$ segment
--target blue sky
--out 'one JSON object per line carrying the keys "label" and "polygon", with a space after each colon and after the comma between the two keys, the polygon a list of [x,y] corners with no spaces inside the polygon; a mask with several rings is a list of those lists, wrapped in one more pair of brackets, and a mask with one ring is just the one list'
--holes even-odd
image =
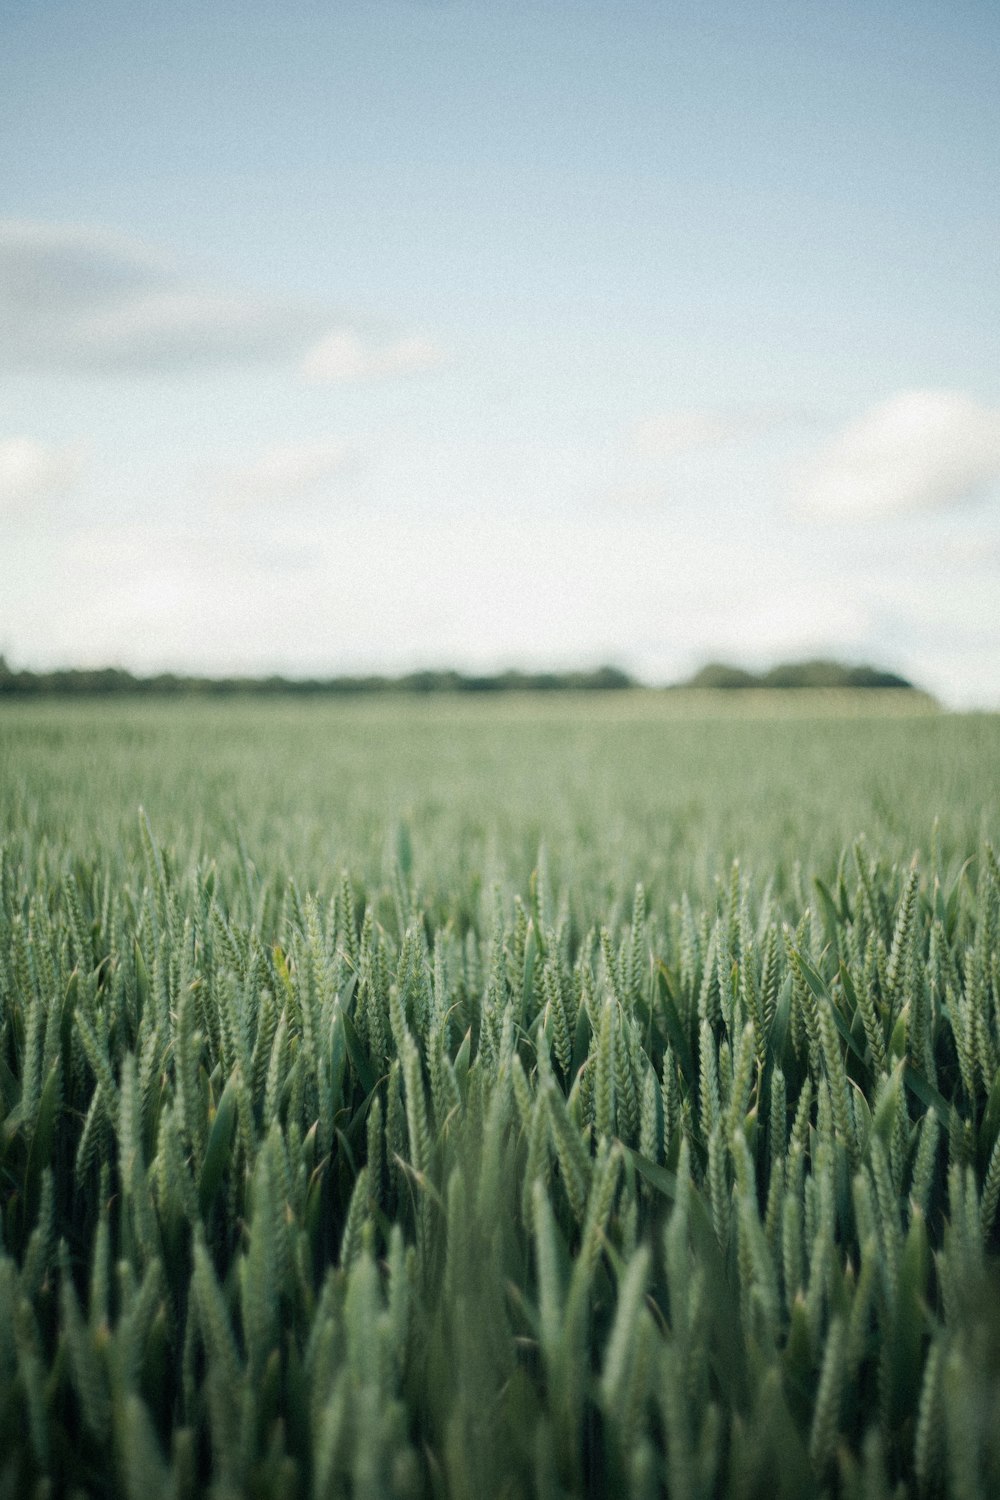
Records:
{"label": "blue sky", "polygon": [[955,703],[1000,703],[1000,137],[995,127],[1000,15],[991,3],[694,5],[632,0],[122,5],[19,2],[0,20],[0,650],[19,663],[118,661],[142,669],[334,671],[444,663],[481,667],[615,661],[663,681],[719,656],[755,664],[817,651],[898,666]]}

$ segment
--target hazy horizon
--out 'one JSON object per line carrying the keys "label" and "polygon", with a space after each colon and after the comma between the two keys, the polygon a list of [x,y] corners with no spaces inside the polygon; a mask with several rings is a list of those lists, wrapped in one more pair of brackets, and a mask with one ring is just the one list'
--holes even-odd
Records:
{"label": "hazy horizon", "polygon": [[952,705],[1000,706],[1000,243],[995,105],[1000,14],[984,2],[715,5],[515,0],[501,9],[469,0],[129,7],[26,0],[0,26],[0,651],[17,667],[119,664],[138,672],[337,674],[447,666],[469,671],[571,669],[612,661],[650,683],[678,680],[712,658],[757,668],[822,655],[897,670]]}

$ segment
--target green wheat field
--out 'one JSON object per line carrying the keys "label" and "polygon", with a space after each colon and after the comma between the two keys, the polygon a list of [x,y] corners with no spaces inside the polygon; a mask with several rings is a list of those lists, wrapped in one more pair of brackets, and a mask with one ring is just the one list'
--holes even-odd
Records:
{"label": "green wheat field", "polygon": [[0,1497],[433,1497],[658,1497],[983,1497],[1000,1491],[1000,717],[945,715],[917,696],[633,694],[551,699],[3,705],[0,723]]}

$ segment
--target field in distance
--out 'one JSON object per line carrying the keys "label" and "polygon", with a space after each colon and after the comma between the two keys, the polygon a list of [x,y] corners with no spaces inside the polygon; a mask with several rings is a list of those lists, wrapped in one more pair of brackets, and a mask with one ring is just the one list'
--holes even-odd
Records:
{"label": "field in distance", "polygon": [[377,699],[348,702],[299,701],[8,703],[0,714],[0,810],[8,828],[42,834],[67,848],[119,858],[136,843],[136,810],[143,805],[159,838],[187,858],[233,859],[237,835],[267,880],[293,876],[307,888],[327,889],[345,866],[359,879],[383,879],[398,831],[408,831],[420,888],[460,896],[469,877],[522,890],[542,850],[574,900],[599,908],[617,886],[622,900],[641,879],[651,900],[701,896],[736,857],[761,882],[829,872],[847,845],[864,834],[885,859],[902,860],[929,849],[935,816],[947,854],[964,858],[995,825],[1000,717],[944,715],[922,694],[892,692],[691,692]]}

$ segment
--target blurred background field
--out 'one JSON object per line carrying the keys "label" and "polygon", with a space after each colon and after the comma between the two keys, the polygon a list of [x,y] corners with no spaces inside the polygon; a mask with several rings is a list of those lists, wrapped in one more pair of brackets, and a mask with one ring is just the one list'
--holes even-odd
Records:
{"label": "blurred background field", "polygon": [[0,715],[0,809],[4,830],[32,845],[112,862],[138,857],[138,807],[143,805],[158,839],[179,858],[246,858],[277,889],[292,875],[305,888],[330,891],[346,866],[361,880],[383,883],[404,841],[417,888],[448,914],[496,882],[523,891],[540,857],[555,894],[609,914],[643,880],[653,910],[686,892],[696,901],[737,858],[749,877],[790,895],[814,873],[830,878],[844,849],[862,834],[883,859],[907,861],[916,853],[958,864],[1000,830],[1000,716],[946,714],[917,694],[635,693],[600,696],[374,699],[350,703],[271,701],[8,704]]}

